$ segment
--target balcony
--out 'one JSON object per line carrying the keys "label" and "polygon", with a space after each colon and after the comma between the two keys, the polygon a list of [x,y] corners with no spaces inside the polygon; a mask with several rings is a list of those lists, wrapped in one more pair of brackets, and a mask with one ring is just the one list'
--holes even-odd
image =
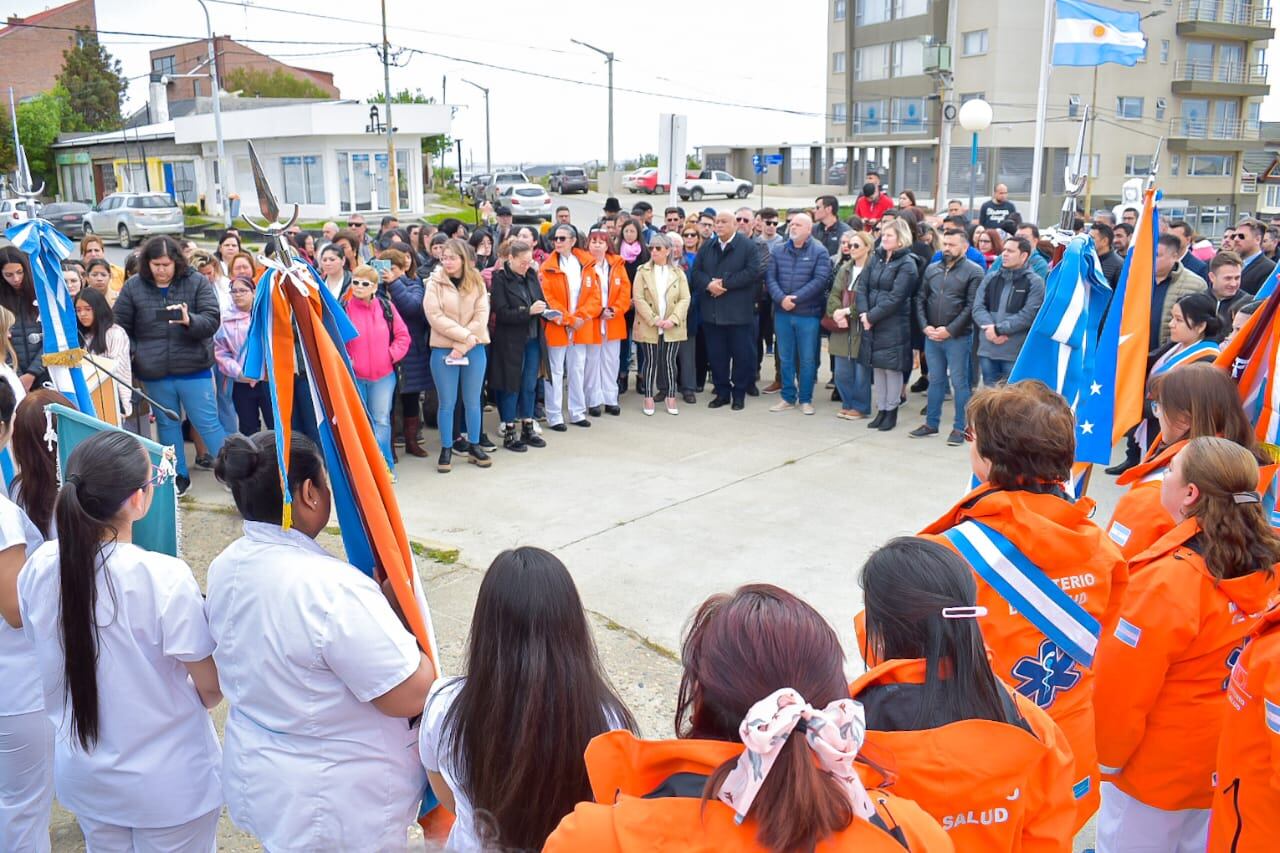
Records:
{"label": "balcony", "polygon": [[1267,81],[1268,67],[1264,64],[1210,63],[1181,60],[1175,63],[1174,73],[1171,87],[1174,94],[1228,97],[1242,97],[1265,96],[1270,91]]}
{"label": "balcony", "polygon": [[1261,137],[1258,123],[1246,120],[1222,118],[1207,118],[1197,117],[1176,117],[1169,122],[1169,150],[1176,152],[1230,153],[1254,147]]}
{"label": "balcony", "polygon": [[1268,41],[1275,36],[1269,3],[1263,2],[1251,2],[1247,0],[1181,0],[1177,13],[1176,32],[1181,37],[1189,36],[1231,39],[1249,41]]}

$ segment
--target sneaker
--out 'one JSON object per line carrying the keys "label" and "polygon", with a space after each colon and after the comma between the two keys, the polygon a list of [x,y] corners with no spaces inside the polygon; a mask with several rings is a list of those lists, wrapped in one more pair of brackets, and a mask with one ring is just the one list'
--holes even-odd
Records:
{"label": "sneaker", "polygon": [[461,455],[466,455],[470,450],[470,444],[468,440],[462,437],[455,437],[452,450]]}
{"label": "sneaker", "polygon": [[921,425],[907,434],[913,438],[919,438],[937,435],[939,431],[938,429],[927,425]]}
{"label": "sneaker", "polygon": [[795,404],[790,403],[784,400],[781,400],[769,408],[769,411],[774,412],[782,412],[789,411],[796,408]]}
{"label": "sneaker", "polygon": [[814,415],[816,411],[814,407],[811,403],[803,403],[800,407],[803,414],[809,416]]}
{"label": "sneaker", "polygon": [[775,381],[763,389],[763,393],[768,394],[772,394],[780,392],[781,388],[780,382]]}
{"label": "sneaker", "polygon": [[961,430],[953,429],[949,434],[946,442],[948,446],[958,446],[964,444],[965,440],[965,433]]}
{"label": "sneaker", "polygon": [[207,453],[198,455],[193,462],[198,467],[207,470],[212,470],[214,466],[214,459],[210,454]]}
{"label": "sneaker", "polygon": [[179,497],[186,495],[190,488],[191,482],[189,477],[181,475],[176,475],[175,482],[176,495]]}
{"label": "sneaker", "polygon": [[480,449],[486,452],[492,452],[496,451],[497,447],[487,435],[486,433],[482,431],[479,442],[478,442]]}

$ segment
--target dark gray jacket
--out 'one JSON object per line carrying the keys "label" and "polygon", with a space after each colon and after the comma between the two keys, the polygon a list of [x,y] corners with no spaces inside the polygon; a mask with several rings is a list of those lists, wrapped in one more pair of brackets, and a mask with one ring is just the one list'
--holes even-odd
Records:
{"label": "dark gray jacket", "polygon": [[[220,324],[220,312],[216,293],[207,279],[195,270],[188,269],[185,273],[164,289],[135,275],[125,283],[114,307],[114,320],[128,335],[131,342],[134,375],[145,380],[187,375],[211,368],[214,363],[212,339]],[[187,304],[190,325],[186,326],[158,319],[158,313],[167,305]],[[176,318],[179,312],[170,312]]]}
{"label": "dark gray jacket", "polygon": [[910,319],[912,302],[919,280],[918,262],[908,246],[896,250],[886,259],[884,249],[877,249],[856,282],[856,302],[858,314],[866,314],[872,328],[863,332],[859,356],[861,362],[871,367],[894,370],[907,370],[912,362]]}
{"label": "dark gray jacket", "polygon": [[[989,272],[980,284],[973,303],[973,321],[979,336],[978,356],[1007,361],[1015,361],[1034,319],[1044,301],[1045,293],[1045,282],[1027,264],[1017,270],[999,269]],[[995,334],[1009,337],[1004,344],[995,344],[985,338],[982,328],[993,324]]]}
{"label": "dark gray jacket", "polygon": [[948,269],[944,261],[933,262],[926,268],[920,289],[915,300],[917,322],[920,328],[945,326],[952,338],[961,337],[969,333],[972,326],[972,306],[978,288],[984,276],[982,268],[966,258],[962,258]]}

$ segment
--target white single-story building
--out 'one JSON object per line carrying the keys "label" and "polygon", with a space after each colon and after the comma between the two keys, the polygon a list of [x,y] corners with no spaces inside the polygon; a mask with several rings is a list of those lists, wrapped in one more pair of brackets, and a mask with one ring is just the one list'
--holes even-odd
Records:
{"label": "white single-story building", "polygon": [[[230,179],[224,189],[226,198],[238,193],[245,211],[258,211],[246,141],[252,140],[281,205],[298,203],[302,219],[339,217],[353,212],[382,212],[390,208],[386,131],[378,132],[381,106],[348,100],[293,102],[277,106],[268,99],[231,99],[222,99],[222,128]],[[114,191],[168,191],[182,205],[194,205],[210,215],[221,215],[223,200],[217,192],[217,150],[214,117],[208,110],[118,131],[64,138],[54,145],[61,199],[94,203]],[[443,105],[394,104],[392,113],[399,189],[398,209],[409,216],[423,212],[424,172],[421,145],[422,138],[450,133],[451,110]]]}

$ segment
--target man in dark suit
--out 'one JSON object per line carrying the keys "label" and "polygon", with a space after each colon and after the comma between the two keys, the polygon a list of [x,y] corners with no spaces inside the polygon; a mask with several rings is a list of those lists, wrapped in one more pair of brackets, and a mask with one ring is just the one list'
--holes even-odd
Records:
{"label": "man in dark suit", "polygon": [[1168,222],[1168,232],[1177,235],[1183,247],[1183,254],[1179,261],[1184,268],[1207,280],[1209,269],[1208,264],[1195,256],[1190,251],[1194,233],[1189,223],[1181,219]]}
{"label": "man in dark suit", "polygon": [[1271,276],[1276,264],[1264,255],[1261,248],[1264,229],[1259,220],[1247,219],[1236,225],[1232,248],[1240,255],[1243,265],[1241,288],[1252,295],[1256,295],[1261,287]]}
{"label": "man in dark suit", "polygon": [[715,392],[710,408],[719,408],[731,403],[733,410],[743,410],[748,387],[753,382],[756,368],[753,316],[761,269],[757,250],[748,239],[737,233],[733,212],[721,211],[715,216],[714,235],[698,252],[689,275],[690,288],[701,312],[701,333],[705,339]]}

